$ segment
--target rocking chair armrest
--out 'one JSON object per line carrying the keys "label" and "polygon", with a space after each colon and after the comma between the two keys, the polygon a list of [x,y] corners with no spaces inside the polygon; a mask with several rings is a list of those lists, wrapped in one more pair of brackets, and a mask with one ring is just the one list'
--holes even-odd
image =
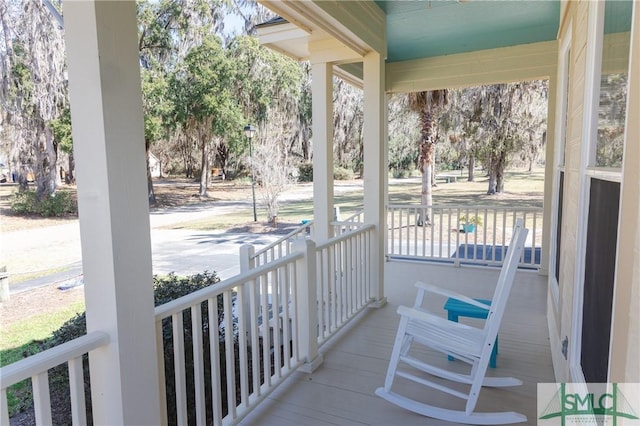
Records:
{"label": "rocking chair armrest", "polygon": [[489,310],[490,306],[480,302],[474,299],[453,291],[446,289],[430,284],[424,283],[419,281],[415,283],[415,287],[420,291],[416,300],[416,307],[422,304],[423,297],[425,292],[428,292],[455,299],[485,310]]}

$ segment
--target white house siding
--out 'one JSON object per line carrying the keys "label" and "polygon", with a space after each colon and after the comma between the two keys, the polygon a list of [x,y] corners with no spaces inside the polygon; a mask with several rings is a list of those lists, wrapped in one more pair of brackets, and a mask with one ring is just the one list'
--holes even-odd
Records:
{"label": "white house siding", "polygon": [[[589,101],[586,84],[589,78],[589,63],[593,50],[589,33],[590,18],[596,7],[588,1],[571,1],[564,5],[558,43],[562,44],[570,26],[572,35],[569,74],[570,84],[567,117],[563,210],[560,265],[558,309],[557,314],[550,296],[548,309],[551,344],[556,380],[567,381],[577,378],[570,368],[570,363],[560,351],[562,339],[569,338],[569,353],[574,343],[572,336],[580,334],[574,318],[581,318],[581,298],[576,298],[575,292],[583,283],[584,265],[579,265],[584,249],[580,220],[583,210],[580,204],[580,195],[584,177],[582,166],[587,163],[589,141],[585,129],[585,114],[589,113]],[[640,138],[637,119],[628,119],[621,191],[621,208],[614,294],[612,337],[610,356],[609,381],[640,382],[640,287],[638,283],[640,274],[640,215],[640,180],[638,170],[640,162],[640,149],[637,142]],[[640,43],[638,39],[639,25],[636,9],[632,33],[631,61],[633,67],[630,73],[629,94],[627,117],[638,117],[640,113],[640,91],[638,57]],[[580,347],[573,348],[580,356]]]}

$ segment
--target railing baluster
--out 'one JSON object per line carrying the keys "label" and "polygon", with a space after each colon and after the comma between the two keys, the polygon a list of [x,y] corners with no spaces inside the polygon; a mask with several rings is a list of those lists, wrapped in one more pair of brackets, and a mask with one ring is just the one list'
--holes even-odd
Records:
{"label": "railing baluster", "polygon": [[[436,241],[435,232],[435,228],[433,225],[433,209],[430,208],[434,206],[428,206],[425,210],[425,216],[426,218],[428,212],[429,214],[429,220],[431,220],[431,224],[429,227],[429,231],[431,242],[431,243],[430,251],[432,257],[436,251],[435,245]],[[427,223],[425,221],[423,226],[426,228],[427,227]]]}
{"label": "railing baluster", "polygon": [[236,391],[234,341],[233,318],[232,314],[233,310],[232,301],[232,295],[230,290],[226,290],[223,295],[225,338],[226,372],[227,403],[228,415],[233,420],[236,416]]}
{"label": "railing baluster", "polygon": [[11,424],[10,423],[8,412],[8,408],[7,395],[6,389],[2,388],[0,391],[0,424],[7,425]]}
{"label": "railing baluster", "polygon": [[446,209],[447,215],[447,243],[446,241],[447,247],[447,256],[450,256],[451,249],[452,229],[452,212],[451,208]]}
{"label": "railing baluster", "polygon": [[442,222],[443,224],[442,215],[442,209],[440,208],[437,209],[435,208],[432,209],[433,213],[432,226],[436,226],[435,219],[436,215],[436,211],[438,212],[438,216],[439,242],[438,247],[439,245],[439,257],[442,258],[443,256],[443,229]]}
{"label": "railing baluster", "polygon": [[183,320],[183,312],[172,314],[172,323],[174,358],[176,405],[177,424],[186,426],[188,417],[187,414],[186,387],[184,343]]}
{"label": "railing baluster", "polygon": [[362,254],[363,238],[363,234],[359,234],[356,238],[356,243],[357,247],[356,254],[356,276],[357,282],[356,291],[358,303],[358,307],[362,306],[364,301],[362,284],[363,282],[362,278],[364,269],[363,264]]}
{"label": "railing baluster", "polygon": [[390,208],[389,213],[390,217],[390,229],[388,233],[389,250],[392,255],[397,254],[396,249],[395,226],[395,217],[397,209],[395,208]]}
{"label": "railing baluster", "polygon": [[68,361],[69,379],[69,384],[71,405],[72,425],[80,425],[87,424],[84,385],[83,356],[79,357],[73,358]]}
{"label": "railing baluster", "polygon": [[506,252],[506,247],[507,237],[506,233],[507,229],[507,210],[503,208],[503,212],[502,241],[501,262],[504,261],[505,256]]}
{"label": "railing baluster", "polygon": [[496,250],[498,241],[497,240],[497,224],[498,210],[494,208],[493,215],[493,238],[492,245],[493,249],[492,254],[492,258],[493,262],[499,260],[497,259]]}
{"label": "railing baluster", "polygon": [[263,338],[262,342],[263,348],[263,368],[264,384],[267,388],[271,387],[270,349],[271,344],[270,331],[270,315],[268,303],[268,290],[267,275],[260,275],[260,281],[261,291],[260,296],[262,308],[262,332]]}
{"label": "railing baluster", "polygon": [[322,250],[316,254],[316,259],[318,267],[316,269],[317,295],[318,305],[318,314],[319,340],[323,340],[326,332],[326,323],[325,325],[327,297],[326,294],[327,293],[325,280],[324,277],[324,264],[325,264]]}
{"label": "railing baluster", "polygon": [[[487,236],[487,229],[485,225],[483,225],[483,233],[482,242],[484,246],[483,255],[483,261],[487,261],[488,257],[487,253],[489,250],[490,247],[491,249],[491,253],[493,253],[493,247],[491,247],[488,241]],[[488,224],[488,209],[484,207],[483,211],[484,211],[482,219],[483,219],[483,224]],[[479,233],[479,227],[478,225],[477,230]]]}
{"label": "railing baluster", "polygon": [[32,388],[34,404],[34,408],[36,424],[41,425],[47,425],[52,424],[51,410],[49,389],[48,376],[48,372],[46,371],[39,374],[32,376]]}
{"label": "railing baluster", "polygon": [[454,261],[454,265],[459,266],[460,264],[460,254],[458,253],[458,249],[460,246],[460,209],[461,208],[457,207],[455,208],[456,212],[456,241],[455,252],[454,252],[456,257]]}
{"label": "railing baluster", "polygon": [[257,282],[255,279],[249,282],[249,288],[250,324],[249,324],[251,340],[251,350],[252,356],[251,363],[252,367],[253,391],[258,397],[261,393],[260,380],[260,358],[259,335],[258,320],[259,300],[257,294]]}
{"label": "railing baluster", "polygon": [[202,310],[200,305],[195,305],[191,307],[191,315],[193,354],[194,376],[194,384],[196,419],[197,425],[204,425],[206,421],[204,382],[203,340],[202,335]]}
{"label": "railing baluster", "polygon": [[156,319],[156,352],[158,367],[158,375],[160,386],[159,392],[160,400],[160,419],[162,424],[168,424],[167,415],[167,403],[165,369],[164,343],[163,326],[163,321],[170,321],[167,319]]}
{"label": "railing baluster", "polygon": [[531,235],[532,237],[532,245],[531,254],[530,265],[532,266],[536,264],[535,258],[536,250],[537,244],[536,246],[537,234],[537,216],[538,216],[536,211],[534,211],[533,214],[533,223]]}
{"label": "railing baluster", "polygon": [[352,265],[352,241],[349,237],[349,239],[345,240],[345,260],[344,271],[346,280],[347,296],[347,317],[351,316],[354,308],[353,294]]}
{"label": "railing baluster", "polygon": [[270,272],[271,279],[272,297],[273,327],[273,341],[274,363],[274,374],[276,378],[281,378],[281,354],[280,350],[281,340],[281,330],[282,324],[280,323],[281,299],[280,301],[279,283],[280,271],[279,268]]}
{"label": "railing baluster", "polygon": [[241,392],[241,405],[248,408],[249,402],[248,398],[249,392],[249,382],[247,336],[247,328],[248,324],[245,323],[245,318],[249,318],[245,311],[247,305],[245,301],[246,295],[242,286],[238,287],[236,304],[235,305],[237,310],[238,338],[240,369],[239,376]]}
{"label": "railing baluster", "polygon": [[[221,364],[220,353],[220,333],[218,321],[219,314],[218,309],[218,295],[207,299],[208,307],[208,326],[210,337],[209,341],[210,347],[210,361],[211,365],[210,372],[211,377],[213,416],[213,424],[221,424],[222,420],[221,378],[220,369]],[[257,336],[257,333],[253,333],[252,336]]]}
{"label": "railing baluster", "polygon": [[404,209],[400,209],[399,212],[399,231],[398,229],[399,234],[399,238],[398,238],[400,242],[399,253],[401,256],[403,253],[403,248],[404,244],[403,235],[403,228],[402,230],[403,224],[403,213]]}
{"label": "railing baluster", "polygon": [[[520,264],[524,264],[525,252],[527,250],[522,250],[519,261]],[[527,212],[525,211],[523,211],[523,222],[525,227],[527,227]],[[530,233],[529,235],[531,235]]]}
{"label": "railing baluster", "polygon": [[[417,256],[419,252],[418,251],[418,235],[419,231],[418,224],[418,213],[417,208],[413,215],[413,226],[410,228],[413,229],[413,249],[412,251],[415,256]],[[407,218],[407,230],[409,227],[409,221]],[[422,238],[424,241],[424,232],[422,232]]]}
{"label": "railing baluster", "polygon": [[283,308],[282,316],[283,344],[284,366],[288,371],[291,367],[291,352],[290,345],[291,341],[290,324],[290,315],[289,311],[290,297],[290,290],[292,273],[292,269],[291,265],[287,265],[283,268],[282,287],[281,292]]}

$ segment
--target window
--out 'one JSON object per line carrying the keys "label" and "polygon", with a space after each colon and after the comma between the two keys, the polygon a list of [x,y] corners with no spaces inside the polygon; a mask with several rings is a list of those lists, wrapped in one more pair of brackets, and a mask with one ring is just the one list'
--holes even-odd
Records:
{"label": "window", "polygon": [[633,1],[614,1],[608,0],[605,5],[604,26],[604,36],[602,42],[602,57],[600,77],[600,88],[598,110],[598,125],[594,159],[596,167],[615,168],[621,168],[622,162],[625,125],[626,105],[631,21]]}

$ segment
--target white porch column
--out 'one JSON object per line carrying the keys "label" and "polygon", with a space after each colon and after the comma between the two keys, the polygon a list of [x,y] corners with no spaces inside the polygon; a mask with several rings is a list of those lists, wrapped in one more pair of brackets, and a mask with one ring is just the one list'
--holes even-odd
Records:
{"label": "white porch column", "polygon": [[363,61],[364,93],[364,215],[366,224],[373,224],[377,227],[373,242],[371,263],[372,291],[380,307],[386,303],[384,295],[384,270],[386,223],[385,204],[388,181],[385,79],[385,64],[384,59],[378,52],[371,52],[365,56]]}
{"label": "white porch column", "polygon": [[312,63],[312,108],[313,154],[314,222],[314,238],[321,243],[332,237],[330,223],[333,219],[333,107],[332,64],[325,62]]}
{"label": "white porch column", "polygon": [[622,171],[621,196],[613,311],[609,367],[609,381],[635,383],[640,382],[640,305],[640,143],[640,122],[638,118],[640,114],[640,53],[640,4],[636,2],[633,8],[628,81],[625,142]]}
{"label": "white porch column", "polygon": [[555,136],[557,105],[557,97],[558,83],[557,66],[554,71],[549,77],[548,90],[547,135],[545,151],[545,168],[544,191],[542,236],[541,253],[541,261],[539,273],[543,275],[548,275],[549,271],[549,265],[551,241],[556,237],[551,235],[551,225],[554,211],[552,212],[554,192],[554,176],[556,165],[558,161],[555,155],[557,142]]}
{"label": "white porch column", "polygon": [[65,29],[75,157],[77,167],[78,195],[88,331],[100,330],[109,333],[111,340],[107,346],[91,354],[91,380],[94,423],[109,425],[160,425],[159,385],[156,358],[149,214],[147,197],[141,90],[137,45],[136,2],[104,1],[69,1],[64,3]]}

